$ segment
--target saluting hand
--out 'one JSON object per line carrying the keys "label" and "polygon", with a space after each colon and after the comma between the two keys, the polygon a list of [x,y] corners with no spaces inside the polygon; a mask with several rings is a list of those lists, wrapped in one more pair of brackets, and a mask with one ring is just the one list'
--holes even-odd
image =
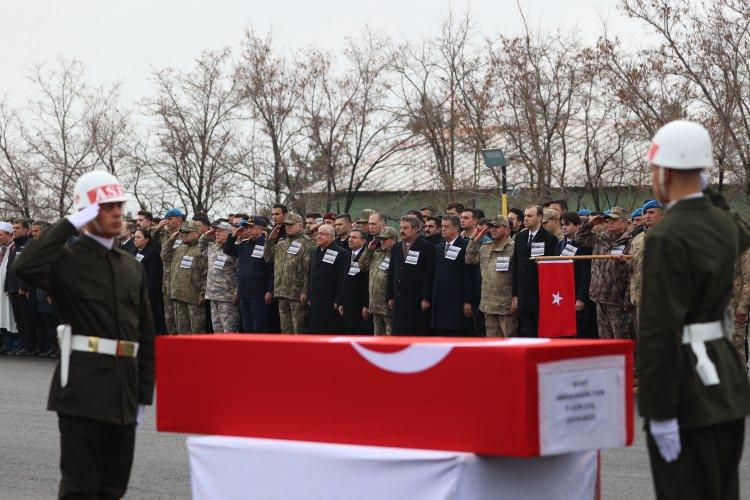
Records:
{"label": "saluting hand", "polygon": [[232,235],[235,239],[241,236],[244,231],[244,228],[242,227],[238,227],[233,231]]}
{"label": "saluting hand", "polygon": [[489,226],[484,226],[476,235],[473,239],[474,244],[479,244],[486,233],[487,233]]}
{"label": "saluting hand", "polygon": [[[274,240],[278,239],[280,232],[280,231],[282,224],[277,224],[273,229],[270,234],[269,233],[268,239]],[[242,228],[237,228],[240,229]]]}

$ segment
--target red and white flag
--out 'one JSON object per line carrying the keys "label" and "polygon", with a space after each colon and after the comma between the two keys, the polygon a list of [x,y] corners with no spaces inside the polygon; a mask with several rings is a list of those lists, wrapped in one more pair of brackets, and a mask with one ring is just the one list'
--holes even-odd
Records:
{"label": "red and white flag", "polygon": [[547,261],[538,263],[539,289],[539,316],[538,337],[548,337],[576,336],[576,325],[574,263],[570,261]]}

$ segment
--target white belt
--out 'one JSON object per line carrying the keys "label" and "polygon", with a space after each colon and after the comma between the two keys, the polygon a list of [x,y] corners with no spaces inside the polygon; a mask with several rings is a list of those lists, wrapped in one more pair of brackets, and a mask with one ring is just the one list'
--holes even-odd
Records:
{"label": "white belt", "polygon": [[70,356],[72,351],[77,351],[90,352],[114,356],[136,357],[138,352],[139,344],[135,342],[96,337],[92,337],[81,335],[72,335],[72,331],[70,325],[61,325],[57,326],[58,342],[61,351],[60,380],[62,387],[66,387],[68,381]]}
{"label": "white belt", "polygon": [[719,384],[719,379],[715,364],[711,360],[708,356],[705,343],[709,341],[718,340],[725,337],[723,325],[722,321],[715,321],[713,322],[685,325],[683,329],[682,344],[689,344],[697,359],[696,370],[703,384],[707,386]]}

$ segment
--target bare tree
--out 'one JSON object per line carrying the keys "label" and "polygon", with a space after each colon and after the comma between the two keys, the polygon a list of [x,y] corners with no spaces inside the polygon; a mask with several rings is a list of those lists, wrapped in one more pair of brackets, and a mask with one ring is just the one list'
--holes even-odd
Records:
{"label": "bare tree", "polygon": [[217,51],[205,51],[195,61],[195,67],[186,72],[169,67],[153,70],[152,77],[157,89],[155,96],[145,101],[145,112],[155,120],[154,133],[155,143],[150,148],[150,157],[142,161],[150,166],[162,186],[167,186],[174,191],[184,207],[197,212],[208,212],[216,202],[227,196],[235,190],[234,175],[238,168],[238,109],[241,103],[236,80],[229,66],[230,53],[228,49]]}
{"label": "bare tree", "polygon": [[22,134],[22,123],[18,112],[10,107],[4,99],[0,99],[0,208],[4,213],[4,217],[19,215],[29,219],[38,213],[39,207],[40,184],[34,168],[29,162],[29,157]]}

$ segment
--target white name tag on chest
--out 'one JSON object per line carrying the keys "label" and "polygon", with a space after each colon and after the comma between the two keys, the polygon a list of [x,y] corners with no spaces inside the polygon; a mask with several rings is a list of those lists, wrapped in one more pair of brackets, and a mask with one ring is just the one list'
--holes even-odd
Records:
{"label": "white name tag on chest", "polygon": [[262,258],[263,256],[264,250],[264,246],[262,246],[256,245],[253,249],[253,251],[251,255],[252,258]]}
{"label": "white name tag on chest", "polygon": [[539,256],[543,256],[545,251],[545,244],[542,242],[532,242],[531,252],[531,256],[535,257]]}
{"label": "white name tag on chest", "polygon": [[333,264],[335,262],[336,258],[338,255],[338,251],[328,250],[326,250],[325,254],[322,260],[324,262],[329,264]]}
{"label": "white name tag on chest", "polygon": [[561,256],[573,256],[577,254],[578,248],[570,244],[567,244],[561,253]]}
{"label": "white name tag on chest", "polygon": [[226,255],[220,255],[215,257],[215,259],[213,263],[213,267],[217,269],[223,269],[226,263],[227,257]]}
{"label": "white name tag on chest", "polygon": [[360,273],[361,270],[358,262],[352,262],[348,272],[348,275],[353,276],[355,276]]}
{"label": "white name tag on chest", "polygon": [[180,239],[175,240],[175,241],[173,245],[173,249],[175,249],[179,247],[182,243],[182,240]]}
{"label": "white name tag on chest", "polygon": [[135,258],[138,262],[141,262],[143,260],[144,256],[143,254],[137,254],[136,253]]}
{"label": "white name tag on chest", "polygon": [[504,256],[499,256],[496,260],[496,264],[495,268],[496,272],[505,272],[509,271],[510,261],[510,257]]}
{"label": "white name tag on chest", "polygon": [[378,266],[378,269],[386,271],[389,269],[390,262],[390,258],[389,257],[385,257]]}
{"label": "white name tag on chest", "polygon": [[194,257],[192,256],[183,256],[180,263],[180,268],[188,269],[192,267],[192,265]]}
{"label": "white name tag on chest", "polygon": [[406,260],[405,258],[405,263],[412,265],[416,265],[418,262],[420,252],[418,251],[414,251],[410,250],[407,255]]}
{"label": "white name tag on chest", "polygon": [[450,245],[445,254],[445,258],[451,260],[456,260],[460,252],[461,248],[456,246]]}
{"label": "white name tag on chest", "polygon": [[613,247],[611,251],[611,255],[623,255],[625,249],[625,245],[617,245]]}
{"label": "white name tag on chest", "polygon": [[288,255],[289,254],[295,255],[298,254],[301,248],[301,243],[296,241],[291,243],[287,251]]}

